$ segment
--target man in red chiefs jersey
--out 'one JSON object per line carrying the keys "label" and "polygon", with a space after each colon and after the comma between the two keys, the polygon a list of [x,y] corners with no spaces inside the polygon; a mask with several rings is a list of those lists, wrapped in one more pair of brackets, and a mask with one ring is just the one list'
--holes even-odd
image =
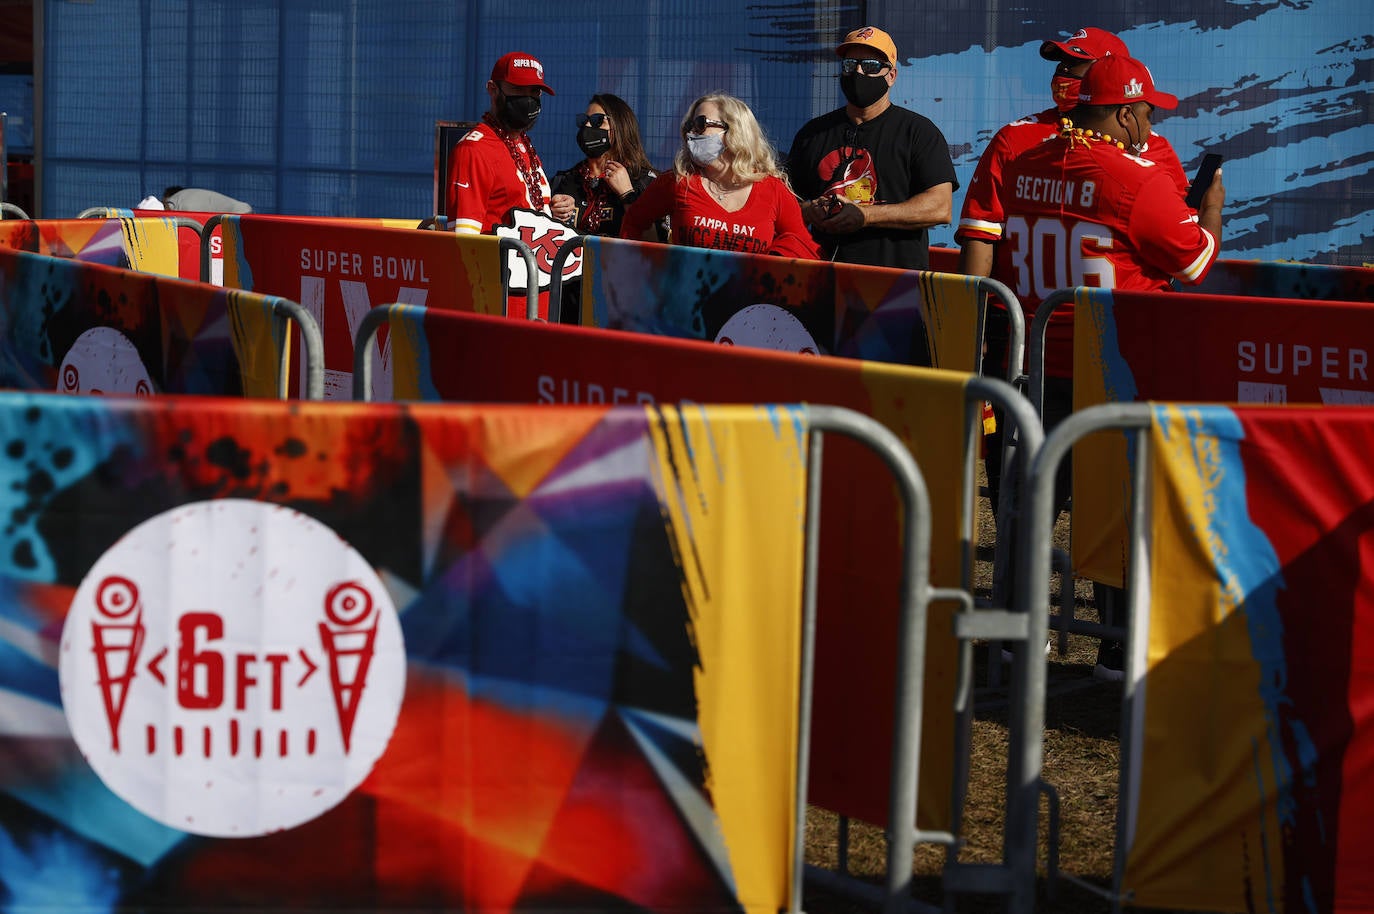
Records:
{"label": "man in red chiefs jersey", "polygon": [[[960,271],[968,275],[990,276],[997,228],[1003,219],[1002,176],[1006,163],[1054,133],[1063,118],[1077,106],[1082,76],[1094,61],[1107,56],[1130,56],[1126,44],[1113,33],[1098,28],[1084,28],[1063,41],[1045,41],[1040,48],[1041,57],[1057,63],[1051,82],[1054,106],[1006,125],[999,129],[980,158],[966,193],[956,235],[961,244]],[[1187,194],[1187,180],[1176,152],[1163,136],[1150,132],[1133,153],[1156,162],[1170,172],[1183,195]]]}
{"label": "man in red chiefs jersey", "polygon": [[[1221,215],[1225,194],[1219,171],[1206,191],[1196,214],[1188,207],[1169,168],[1133,153],[1151,136],[1151,116],[1156,108],[1176,108],[1177,97],[1158,90],[1146,65],[1127,56],[1111,55],[1094,62],[1083,76],[1077,105],[1057,133],[1006,164],[1002,177],[1003,220],[987,227],[983,234],[997,239],[992,274],[1011,288],[1031,318],[1040,303],[1054,290],[1082,286],[1141,291],[1168,291],[1174,279],[1191,284],[1200,283],[1216,260],[1221,239]],[[1059,306],[1047,330],[1042,420],[1048,432],[1072,411],[1072,308]],[[1100,678],[1120,679],[1119,645],[1106,642],[1095,672]],[[1066,460],[1056,481],[1056,503],[1063,506],[1069,490]],[[1095,587],[1104,620],[1111,624],[1111,593]]]}
{"label": "man in red chiefs jersey", "polygon": [[[1175,108],[1178,98],[1158,90],[1144,63],[1114,54],[1094,62],[1082,79],[1078,105],[1056,135],[1023,153],[1004,167],[1002,183],[1003,218],[983,233],[997,239],[992,275],[1008,285],[1021,301],[1029,319],[1039,302],[1056,289],[1087,286],[1145,291],[1168,291],[1172,279],[1191,284],[1200,282],[1218,256],[1224,189],[1218,174],[1195,215],[1186,204],[1171,169],[1133,153],[1151,135],[1151,116],[1156,108]],[[1057,308],[1047,347],[1047,376],[1068,379],[1072,362],[1071,313]]]}
{"label": "man in red chiefs jersey", "polygon": [[549,212],[550,186],[539,157],[526,133],[540,115],[542,93],[555,94],[545,81],[543,65],[530,54],[512,51],[497,60],[486,86],[491,105],[479,124],[455,145],[449,164],[446,211],[457,233],[491,233],[497,224],[507,224],[510,211],[518,208]]}
{"label": "man in red chiefs jersey", "polygon": [[[959,271],[967,275],[992,276],[995,249],[1005,218],[1002,186],[1003,172],[1008,162],[1055,133],[1064,118],[1078,105],[1082,77],[1093,61],[1110,56],[1131,56],[1125,43],[1111,32],[1089,26],[1062,40],[1044,41],[1040,48],[1040,57],[1057,63],[1050,85],[1054,106],[1001,127],[984,150],[966,192],[955,235],[961,246]],[[994,300],[989,306],[985,324],[986,360],[983,373],[996,377],[1014,377],[1020,374],[1019,366],[1004,374],[1004,363],[1009,334],[1008,321],[1004,307]],[[1176,153],[1165,138],[1151,131],[1133,153],[1156,162],[1172,175],[1182,194],[1187,195],[1187,180]],[[988,483],[995,505],[1000,485],[1000,431],[986,441]]]}

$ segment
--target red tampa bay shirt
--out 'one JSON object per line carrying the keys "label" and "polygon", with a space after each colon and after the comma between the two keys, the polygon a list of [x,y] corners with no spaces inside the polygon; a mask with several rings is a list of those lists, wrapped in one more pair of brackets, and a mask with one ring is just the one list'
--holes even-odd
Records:
{"label": "red tampa bay shirt", "polygon": [[754,183],[744,206],[735,212],[726,211],[705,189],[699,176],[694,174],[680,180],[675,172],[666,172],[655,179],[628,209],[621,227],[620,237],[639,241],[647,228],[664,215],[670,215],[673,242],[682,245],[809,259],[818,259],[819,251],[804,223],[799,203],[785,183],[776,177],[768,176]]}
{"label": "red tampa bay shirt", "polygon": [[[1055,290],[1083,286],[1140,291],[1167,291],[1173,278],[1191,284],[1202,281],[1218,254],[1217,239],[1200,226],[1165,167],[1126,152],[1112,144],[1072,130],[1052,137],[1008,163],[1003,175],[1004,220],[994,228],[1001,242],[996,246],[992,276],[1008,285],[1022,304],[1029,324],[1038,304]],[[1049,327],[1046,348],[1046,374],[1070,378],[1072,366],[1072,307],[1060,305]]]}
{"label": "red tampa bay shirt", "polygon": [[[449,166],[447,212],[456,232],[491,233],[495,225],[508,223],[508,215],[512,209],[523,208],[546,212],[551,188],[542,167],[537,164],[533,148],[527,136],[522,133],[514,135],[515,155],[489,124],[479,123],[455,145]],[[528,187],[522,173],[534,169],[541,192],[541,200],[531,200]]]}

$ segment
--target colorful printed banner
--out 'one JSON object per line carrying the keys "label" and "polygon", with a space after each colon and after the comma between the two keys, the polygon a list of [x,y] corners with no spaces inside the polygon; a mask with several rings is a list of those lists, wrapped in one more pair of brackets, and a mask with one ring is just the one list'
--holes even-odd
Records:
{"label": "colorful printed banner", "polygon": [[[378,227],[373,220],[348,221],[260,216],[227,216],[221,220],[224,243],[224,283],[228,287],[281,296],[305,306],[320,326],[325,350],[326,399],[351,398],[354,335],[361,320],[372,307],[396,302],[489,314],[503,314],[502,266],[498,239],[490,236],[458,236],[454,233]],[[524,317],[525,300],[515,296],[511,301],[512,312]]]}
{"label": "colorful printed banner", "polygon": [[[1145,400],[1280,403],[1374,404],[1374,304],[1253,298],[1187,293],[1133,293],[1078,289],[1075,307],[1075,410],[1100,403]],[[1075,447],[1073,552],[1076,570],[1095,580],[1120,585],[1125,562],[1125,507],[1129,504],[1130,478],[1125,439],[1123,435],[1094,435]]]}
{"label": "colorful printed banner", "polygon": [[110,394],[187,393],[277,398],[284,354],[275,332],[277,299],[97,264],[0,248],[0,360],[0,388]]}
{"label": "colorful printed banner", "polygon": [[1134,788],[1127,797],[1129,846],[1124,885],[1135,905],[1212,910],[1356,912],[1374,909],[1374,662],[1374,597],[1368,552],[1374,517],[1374,474],[1365,458],[1374,446],[1374,411],[1361,408],[1246,408],[1157,406],[1151,431],[1150,601],[1134,621],[1136,644],[1147,644],[1136,731],[1140,736],[1129,759]]}
{"label": "colorful printed banner", "polygon": [[843,356],[881,362],[974,371],[979,365],[977,280],[964,277],[626,241],[594,237],[586,238],[581,296],[583,325],[797,352]]}
{"label": "colorful printed banner", "polygon": [[[808,357],[585,328],[567,327],[397,306],[390,310],[390,330],[376,351],[391,372],[380,374],[373,395],[406,399],[555,404],[591,403],[752,402],[784,398],[849,407],[873,416],[904,440],[930,482],[933,540],[931,575],[936,587],[961,585],[961,503],[956,484],[962,473],[967,375],[849,360]],[[898,506],[889,471],[871,451],[839,436],[825,444],[815,704],[810,797],[813,803],[871,822],[886,823],[890,766],[901,562]],[[948,605],[932,612],[927,653],[919,820],[924,828],[950,828],[954,743],[952,710],[957,661]]]}
{"label": "colorful printed banner", "polygon": [[7,220],[0,223],[0,247],[130,269],[167,276],[179,276],[178,228],[169,218],[93,218],[62,220]]}
{"label": "colorful printed banner", "polygon": [[[202,239],[204,227],[209,219],[220,214],[177,210],[173,215],[198,223],[200,230],[181,224],[178,229],[179,274],[183,279],[202,281]],[[210,262],[206,276],[212,284],[223,285],[222,233],[217,225],[212,228],[209,248]],[[140,217],[166,217],[166,210],[148,210],[134,209],[134,215]]]}
{"label": "colorful printed banner", "polygon": [[0,439],[14,459],[0,465],[0,489],[13,517],[0,559],[0,894],[15,909],[613,909],[775,912],[788,905],[796,787],[797,714],[807,419],[799,408],[588,409],[417,407],[163,398],[149,401],[0,394]]}
{"label": "colorful printed banner", "polygon": [[1290,298],[1332,301],[1374,301],[1374,268],[1350,266],[1320,265],[1277,261],[1233,260],[1222,259],[1215,262],[1204,281],[1190,290],[1205,294],[1236,295],[1270,298]]}

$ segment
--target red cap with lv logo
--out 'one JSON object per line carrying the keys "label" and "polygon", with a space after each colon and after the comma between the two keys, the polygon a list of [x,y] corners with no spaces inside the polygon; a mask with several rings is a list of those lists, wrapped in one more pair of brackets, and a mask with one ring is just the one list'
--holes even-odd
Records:
{"label": "red cap with lv logo", "polygon": [[1083,77],[1080,89],[1079,103],[1091,105],[1127,105],[1141,100],[1160,108],[1172,109],[1177,107],[1178,99],[1175,95],[1159,91],[1155,86],[1152,76],[1144,63],[1129,57],[1113,55],[1098,60],[1091,65]]}

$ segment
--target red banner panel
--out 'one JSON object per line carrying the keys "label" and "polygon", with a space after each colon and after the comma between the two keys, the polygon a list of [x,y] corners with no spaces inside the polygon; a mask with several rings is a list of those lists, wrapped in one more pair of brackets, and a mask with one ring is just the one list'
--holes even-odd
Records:
{"label": "red banner panel", "polygon": [[1143,671],[1138,687],[1139,729],[1129,761],[1132,787],[1126,798],[1128,853],[1124,887],[1137,905],[1210,910],[1362,912],[1374,909],[1374,656],[1374,474],[1366,457],[1374,445],[1374,411],[1360,407],[1280,408],[1162,405],[1154,410],[1149,531],[1150,601],[1133,622]]}
{"label": "red banner panel", "polygon": [[[933,516],[932,580],[939,586],[958,586],[961,580],[961,505],[958,485],[964,463],[966,374],[833,358],[805,356],[587,328],[554,326],[397,306],[373,362],[384,364],[373,392],[402,399],[555,404],[694,403],[801,401],[850,407],[877,418],[906,442],[929,482]],[[878,824],[887,821],[900,573],[899,508],[891,481],[877,455],[851,441],[833,435],[825,444],[815,706],[810,797],[817,804]],[[929,630],[919,821],[926,828],[949,828],[954,750],[952,706],[957,661],[948,605],[934,611]]]}
{"label": "red banner panel", "polygon": [[[1135,293],[1082,289],[1076,291],[1074,334],[1074,401],[1076,410],[1099,403],[1147,400],[1277,403],[1374,404],[1374,378],[1369,361],[1374,351],[1374,303],[1303,301],[1189,293]],[[1085,440],[1075,447],[1073,548],[1075,567],[1087,577],[1117,586],[1124,579],[1127,494],[1129,490],[1129,465],[1123,436],[1097,435]]]}
{"label": "red banner panel", "polygon": [[[454,233],[385,227],[342,220],[304,219],[263,216],[232,216],[223,218],[225,286],[288,298],[303,305],[319,324],[325,347],[325,398],[347,399],[351,394],[354,335],[363,316],[374,306],[397,303],[490,314],[505,314],[502,264],[498,239],[490,236],[459,236]],[[511,312],[523,317],[526,301],[514,298]]]}

